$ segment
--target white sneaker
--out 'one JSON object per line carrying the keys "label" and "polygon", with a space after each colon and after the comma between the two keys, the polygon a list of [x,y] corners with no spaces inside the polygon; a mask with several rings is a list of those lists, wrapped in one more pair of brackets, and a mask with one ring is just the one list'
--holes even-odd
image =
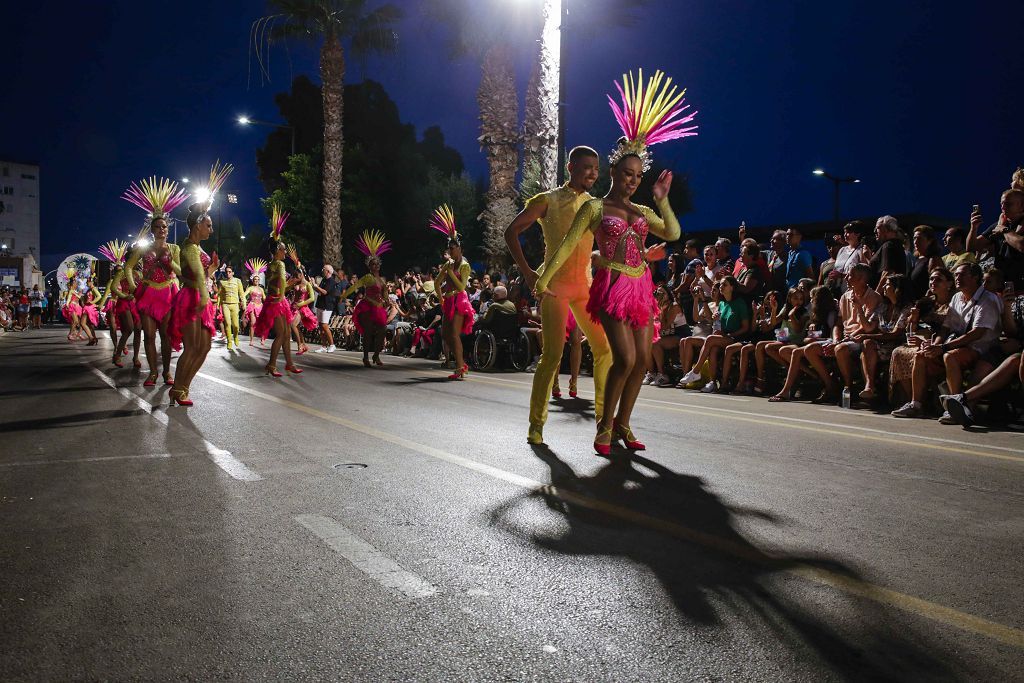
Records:
{"label": "white sneaker", "polygon": [[948,410],[944,410],[938,421],[940,424],[947,425],[958,424],[958,422],[953,418]]}
{"label": "white sneaker", "polygon": [[679,384],[684,385],[695,383],[701,379],[701,373],[691,370],[679,380]]}
{"label": "white sneaker", "polygon": [[670,378],[664,374],[658,374],[654,383],[657,387],[667,387],[672,385]]}
{"label": "white sneaker", "polygon": [[525,372],[529,373],[533,373],[536,371],[538,363],[537,362],[533,362],[526,368]]}
{"label": "white sneaker", "polygon": [[918,418],[923,417],[924,413],[921,406],[912,401],[905,404],[891,413],[894,417],[905,418]]}
{"label": "white sneaker", "polygon": [[711,380],[703,386],[700,391],[703,393],[716,393],[719,389],[719,383],[715,380]]}
{"label": "white sneaker", "polygon": [[325,347],[321,346],[321,347],[315,350],[314,353],[320,354],[321,353],[326,353],[327,351],[327,347]]}
{"label": "white sneaker", "polygon": [[332,353],[336,351],[336,345],[332,344],[327,347],[326,352],[327,353]]}
{"label": "white sneaker", "polygon": [[653,372],[647,372],[642,382],[643,385],[649,385],[653,383],[657,375]]}

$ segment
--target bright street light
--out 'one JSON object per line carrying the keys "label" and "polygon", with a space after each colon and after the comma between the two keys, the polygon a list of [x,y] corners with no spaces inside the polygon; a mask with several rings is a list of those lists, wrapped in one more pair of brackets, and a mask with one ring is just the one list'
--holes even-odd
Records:
{"label": "bright street light", "polygon": [[860,179],[851,177],[838,177],[827,173],[824,169],[818,168],[812,171],[813,175],[824,177],[834,183],[834,222],[838,225],[840,222],[840,185],[843,183],[861,183]]}
{"label": "bright street light", "polygon": [[239,116],[236,120],[239,124],[246,125],[261,125],[289,130],[291,134],[291,155],[296,154],[296,134],[295,127],[290,125],[252,119],[246,116]]}
{"label": "bright street light", "polygon": [[195,190],[193,197],[196,201],[200,203],[206,203],[210,198],[210,191],[206,188],[199,188]]}
{"label": "bright street light", "polygon": [[186,184],[190,182],[189,178],[185,177],[184,176],[181,180],[181,182]]}
{"label": "bright street light", "polygon": [[248,125],[251,121],[248,117],[244,116],[241,116],[237,118],[237,122],[244,125]]}
{"label": "bright street light", "polygon": [[825,171],[824,170],[819,168],[820,169],[815,169],[813,172],[814,175],[819,175],[817,176],[825,175]]}

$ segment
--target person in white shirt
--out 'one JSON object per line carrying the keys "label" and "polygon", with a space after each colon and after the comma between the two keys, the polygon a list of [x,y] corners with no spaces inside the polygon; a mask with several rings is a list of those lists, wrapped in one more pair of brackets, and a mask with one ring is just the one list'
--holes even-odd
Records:
{"label": "person in white shirt", "polygon": [[[912,400],[892,413],[895,417],[922,417],[924,413],[922,405],[929,377],[945,374],[949,394],[953,395],[961,393],[963,371],[972,368],[984,354],[997,342],[1001,326],[1000,305],[998,297],[981,286],[982,276],[981,268],[976,263],[965,263],[958,266],[954,274],[958,291],[951,300],[949,310],[940,332],[928,340],[915,337],[912,344],[920,347],[914,358],[912,382]],[[953,420],[946,411],[939,421],[945,424],[954,424]]]}

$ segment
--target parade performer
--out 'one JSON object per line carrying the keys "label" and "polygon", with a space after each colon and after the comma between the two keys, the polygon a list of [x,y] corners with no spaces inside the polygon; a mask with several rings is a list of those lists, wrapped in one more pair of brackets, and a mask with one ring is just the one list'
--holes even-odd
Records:
{"label": "parade performer", "polygon": [[[565,330],[565,342],[570,345],[569,360],[570,379],[569,380],[568,391],[570,398],[578,398],[578,380],[582,363],[582,347],[583,335],[574,315],[570,309]],[[558,368],[556,367],[551,393],[552,398],[559,399],[562,395],[559,383]]]}
{"label": "parade performer", "polygon": [[228,265],[225,272],[227,276],[220,280],[218,287],[218,295],[220,306],[224,319],[224,326],[227,349],[239,349],[238,339],[239,331],[239,311],[245,296],[245,286],[241,279],[235,278],[232,266]]}
{"label": "parade performer", "polygon": [[649,231],[670,242],[680,239],[680,226],[667,200],[673,174],[666,170],[661,174],[651,190],[661,217],[650,208],[632,203],[630,199],[651,164],[650,145],[697,134],[694,127],[683,127],[694,119],[695,113],[683,115],[687,107],[682,102],[685,91],[678,92],[659,70],[644,86],[642,70],[635,83],[631,74],[623,76],[623,87],[615,83],[622,100],[621,109],[609,95],[610,105],[624,134],[609,157],[612,186],[604,198],[586,201],[580,209],[561,245],[547,260],[534,288],[540,297],[558,296],[548,287],[560,269],[569,261],[585,234],[593,233],[602,258],[590,289],[586,310],[592,320],[601,321],[613,353],[594,448],[599,455],[609,455],[613,440],[622,439],[628,449],[643,450],[644,446],[633,434],[628,424],[649,360],[656,306],[651,274],[644,257],[644,241]]}
{"label": "parade performer", "polygon": [[316,329],[317,325],[316,315],[308,308],[315,300],[316,294],[311,282],[307,279],[305,269],[298,260],[297,253],[292,249],[290,254],[297,269],[297,281],[291,292],[289,297],[293,315],[291,325],[298,347],[297,355],[302,355],[308,351],[308,347],[305,342],[302,330],[311,331]]}
{"label": "parade performer", "polygon": [[87,290],[82,301],[80,321],[81,325],[85,330],[89,339],[87,346],[94,346],[98,344],[98,338],[96,337],[95,330],[99,323],[99,309],[97,304],[101,300],[102,296],[95,286],[95,275],[90,275],[87,284]]}
{"label": "parade performer", "polygon": [[[245,266],[250,274],[250,286],[245,290],[244,297],[246,301],[244,316],[248,323],[248,328],[250,339],[249,345],[253,347],[254,343],[256,321],[263,307],[263,301],[265,297],[265,292],[260,283],[260,276],[267,270],[268,262],[258,257],[247,260]],[[261,338],[261,345],[265,340]]]}
{"label": "parade performer", "polygon": [[[114,240],[98,247],[98,252],[111,263],[110,277],[107,282],[102,296],[97,303],[100,313],[105,317],[113,348],[117,353],[118,345],[118,328],[115,310],[116,298],[114,291],[116,281],[120,279],[121,270],[123,266],[123,259],[128,244]],[[121,248],[120,256],[112,251],[112,247]]]}
{"label": "parade performer", "polygon": [[369,273],[353,282],[339,297],[344,300],[360,288],[364,288],[364,295],[355,306],[352,313],[353,324],[363,340],[363,365],[371,368],[371,363],[369,353],[373,353],[372,363],[377,366],[383,366],[380,356],[384,343],[387,321],[387,307],[385,299],[386,282],[380,274],[381,262],[381,255],[390,250],[392,245],[382,232],[375,230],[365,230],[356,241],[356,248],[366,256],[365,261]]}
{"label": "parade performer", "polygon": [[273,329],[274,338],[270,354],[270,361],[265,368],[266,373],[274,377],[282,377],[276,368],[278,356],[283,346],[286,362],[285,368],[289,373],[299,374],[303,371],[293,365],[289,335],[292,314],[290,306],[285,296],[287,291],[297,280],[289,280],[286,271],[284,261],[287,255],[287,247],[281,238],[283,228],[290,214],[282,212],[277,204],[272,206],[271,234],[268,240],[267,250],[272,259],[267,273],[267,296],[256,322],[254,330],[255,334],[265,339]]}
{"label": "parade performer", "polygon": [[[170,180],[151,177],[137,184],[133,182],[122,198],[147,212],[147,223],[141,230],[125,268],[130,290],[134,293],[137,309],[145,335],[144,340],[149,372],[143,386],[154,386],[159,375],[157,359],[156,340],[159,335],[164,383],[172,386],[174,382],[170,372],[171,346],[167,338],[167,327],[173,299],[178,290],[177,277],[180,273],[180,247],[167,243],[169,214],[172,210],[186,201],[189,195]],[[136,285],[134,272],[136,264],[142,262],[142,282]]]}
{"label": "parade performer", "polygon": [[[133,296],[129,290],[128,279],[124,271],[124,266],[128,248],[127,243],[116,240],[112,240],[99,247],[99,251],[111,264],[111,276],[104,293],[110,311],[108,317],[114,349],[111,362],[118,367],[123,367],[120,357],[124,354],[129,335],[133,336],[133,367],[142,367],[139,359],[141,332],[141,327]],[[120,344],[115,339],[115,328],[120,334]]]}
{"label": "parade performer", "polygon": [[[569,316],[573,317],[580,327],[575,333],[585,335],[592,350],[595,394],[595,416],[600,417],[603,409],[606,377],[611,363],[611,354],[606,336],[599,323],[585,313],[591,279],[591,254],[593,250],[593,235],[586,232],[548,286],[555,296],[544,298],[541,303],[542,353],[534,375],[531,395],[528,442],[532,444],[543,444],[543,429],[548,413],[548,395],[556,395],[557,377],[565,343]],[[536,222],[541,225],[545,248],[545,259],[550,258],[568,233],[577,212],[584,203],[594,198],[589,193],[599,174],[599,154],[589,147],[579,146],[570,151],[567,164],[568,180],[563,186],[533,196],[505,231],[505,239],[513,258],[523,274],[526,286],[533,290],[539,275],[528,263],[518,237]],[[575,393],[575,383],[570,382],[570,393]]]}
{"label": "parade performer", "polygon": [[82,308],[80,302],[80,294],[76,287],[77,270],[69,269],[66,274],[68,279],[68,288],[65,294],[65,302],[61,309],[63,317],[69,322],[70,326],[69,332],[67,336],[68,341],[73,341],[81,338],[81,322]]}
{"label": "parade performer", "polygon": [[468,366],[464,361],[463,348],[460,336],[472,333],[474,318],[474,311],[465,290],[471,275],[470,263],[464,259],[460,239],[456,227],[453,213],[449,205],[443,205],[434,211],[430,227],[446,235],[449,259],[440,266],[435,282],[442,292],[442,307],[443,317],[442,332],[447,342],[449,350],[455,361],[453,374],[447,377],[451,380],[462,380],[468,371]]}

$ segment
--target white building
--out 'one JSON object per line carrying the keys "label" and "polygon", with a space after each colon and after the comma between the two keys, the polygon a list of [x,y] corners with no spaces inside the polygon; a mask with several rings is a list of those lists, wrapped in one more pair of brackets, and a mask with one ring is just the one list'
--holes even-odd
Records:
{"label": "white building", "polygon": [[17,279],[20,283],[32,283],[35,279],[32,275],[40,259],[40,228],[39,165],[0,160],[0,258],[4,258],[5,276],[11,277],[12,258],[19,260]]}

